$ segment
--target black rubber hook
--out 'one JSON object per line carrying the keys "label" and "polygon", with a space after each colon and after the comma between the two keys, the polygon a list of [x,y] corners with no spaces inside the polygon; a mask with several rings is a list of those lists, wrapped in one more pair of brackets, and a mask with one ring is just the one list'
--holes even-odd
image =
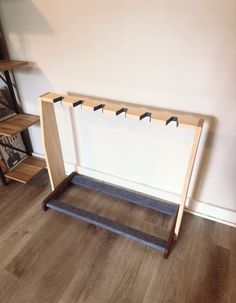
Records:
{"label": "black rubber hook", "polygon": [[179,126],[178,117],[173,116],[171,117],[166,121],[166,125],[167,125],[171,122],[173,121],[176,122],[176,127],[178,127]]}
{"label": "black rubber hook", "polygon": [[75,107],[79,105],[82,105],[84,102],[84,100],[79,100],[73,103],[73,107]]}
{"label": "black rubber hook", "polygon": [[150,122],[151,120],[151,113],[149,112],[145,112],[144,114],[140,115],[139,120],[141,120],[147,117],[149,117]]}
{"label": "black rubber hook", "polygon": [[53,99],[53,103],[55,103],[63,100],[65,97],[61,96]]}
{"label": "black rubber hook", "polygon": [[100,109],[102,109],[102,112],[104,107],[105,107],[105,104],[100,104],[94,107],[94,111],[96,111]]}
{"label": "black rubber hook", "polygon": [[117,112],[116,110],[116,115],[118,115],[124,112],[125,114],[125,116],[128,110],[127,108],[123,108],[119,109]]}

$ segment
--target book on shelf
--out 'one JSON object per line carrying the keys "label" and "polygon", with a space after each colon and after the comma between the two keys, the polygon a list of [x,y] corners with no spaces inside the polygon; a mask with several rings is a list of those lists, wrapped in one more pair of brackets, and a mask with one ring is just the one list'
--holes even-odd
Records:
{"label": "book on shelf", "polygon": [[9,106],[8,102],[4,94],[4,91],[2,90],[0,90],[0,122],[2,122],[16,115],[16,114],[13,109]]}
{"label": "book on shelf", "polygon": [[2,136],[0,138],[0,151],[2,158],[4,161],[8,169],[10,170],[20,163],[22,161],[27,157],[27,154],[23,152],[16,150],[17,149],[24,151],[26,150],[20,134],[18,134],[10,137]]}

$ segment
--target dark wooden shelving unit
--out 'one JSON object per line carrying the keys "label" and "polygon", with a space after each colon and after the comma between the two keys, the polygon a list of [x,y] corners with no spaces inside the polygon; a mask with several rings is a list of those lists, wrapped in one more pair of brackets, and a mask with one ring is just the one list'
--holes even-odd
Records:
{"label": "dark wooden shelving unit", "polygon": [[2,73],[1,78],[8,87],[13,107],[17,115],[2,122],[0,122],[0,136],[13,136],[17,134],[21,133],[24,144],[26,148],[25,152],[28,156],[22,161],[10,170],[4,171],[0,168],[0,177],[4,185],[7,185],[6,178],[12,179],[23,183],[27,183],[38,173],[45,168],[46,164],[44,160],[36,157],[32,156],[30,148],[26,139],[26,132],[29,127],[40,121],[39,116],[22,113],[21,112],[15,95],[14,88],[9,71],[27,65],[27,61],[11,60],[0,60],[0,72]]}

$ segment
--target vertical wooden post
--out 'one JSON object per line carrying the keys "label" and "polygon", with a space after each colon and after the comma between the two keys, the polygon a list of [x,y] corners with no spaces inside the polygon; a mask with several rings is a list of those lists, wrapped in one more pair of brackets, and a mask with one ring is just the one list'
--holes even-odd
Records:
{"label": "vertical wooden post", "polygon": [[50,181],[52,190],[54,190],[66,177],[64,164],[61,147],[57,125],[53,101],[55,100],[49,101],[43,96],[40,97],[40,112],[41,132],[44,151]]}
{"label": "vertical wooden post", "polygon": [[196,127],[195,134],[193,142],[189,159],[187,169],[185,176],[184,183],[181,196],[179,208],[176,222],[175,231],[175,239],[177,239],[179,232],[182,220],[185,205],[189,187],[193,169],[195,160],[201,135],[204,120],[200,120],[198,126]]}

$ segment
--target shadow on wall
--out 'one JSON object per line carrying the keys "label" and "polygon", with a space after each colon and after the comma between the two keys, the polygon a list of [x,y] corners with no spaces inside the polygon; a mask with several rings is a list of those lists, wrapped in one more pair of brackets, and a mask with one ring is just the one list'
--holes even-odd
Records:
{"label": "shadow on wall", "polygon": [[[52,29],[48,24],[46,20],[39,12],[36,6],[31,1],[27,0],[10,0],[6,1],[4,0],[0,3],[5,6],[6,10],[9,10],[14,18],[7,23],[7,31],[4,35],[4,28],[0,21],[0,59],[8,59],[10,58],[6,41],[10,44],[11,42],[9,38],[10,34],[15,34],[14,38],[18,40],[17,47],[14,51],[15,54],[13,59],[18,58],[26,57],[25,40],[24,35],[28,33],[40,34],[43,33],[48,34],[52,34]],[[15,76],[11,72],[11,76],[20,111],[23,111],[23,108],[19,92],[17,88]],[[29,66],[31,70],[36,67],[32,63],[24,69],[27,74],[29,71]],[[32,146],[30,141],[28,132],[26,132],[27,139],[30,150]],[[6,86],[1,83],[2,88]],[[24,71],[22,67],[21,72]]]}
{"label": "shadow on wall", "polygon": [[[49,91],[52,87],[51,85],[46,77],[36,63],[32,62],[29,62],[26,54],[26,50],[25,35],[29,34],[42,35],[40,34],[52,35],[53,31],[51,26],[48,23],[34,3],[30,0],[2,0],[1,2],[4,7],[5,11],[10,11],[12,16],[14,16],[14,19],[7,23],[7,33],[4,33],[4,27],[0,21],[0,43],[1,51],[0,53],[1,59],[8,59],[10,58],[9,54],[6,41],[10,43],[8,35],[15,34],[14,38],[18,41],[13,45],[18,49],[13,49],[12,53],[15,53],[14,58],[10,59],[25,58],[28,62],[28,65],[20,68],[20,73],[35,76],[39,76],[40,78],[45,80],[45,83],[43,91],[45,92],[45,86]],[[20,100],[21,100],[19,93],[17,89],[16,81],[13,73],[12,76],[19,104],[21,104]]]}
{"label": "shadow on wall", "polygon": [[[195,170],[196,172],[195,177],[194,184],[192,184],[192,188],[193,188],[188,208],[192,208],[193,201],[198,201],[200,196],[202,186],[204,182],[206,175],[212,150],[217,127],[217,120],[215,117],[199,114],[194,114],[187,112],[176,110],[178,113],[195,115],[205,120],[203,130],[206,136],[202,136],[200,143],[201,148],[198,152],[199,154],[198,158],[199,158],[198,166],[197,164]],[[72,123],[73,136],[75,144],[75,152],[77,159],[77,166],[79,163],[78,155],[79,153],[79,148],[77,145],[77,135],[76,131],[75,122],[73,119],[72,111],[70,111],[70,116]],[[82,94],[72,92],[68,92],[68,95],[84,95]],[[165,111],[171,110],[165,108],[160,108]],[[155,109],[154,107],[150,107],[150,110]],[[101,98],[103,97],[99,96],[95,97]],[[118,101],[116,100],[109,100],[112,101]],[[89,96],[94,98],[95,96]],[[175,111],[175,110],[171,109],[172,110]],[[121,101],[123,100],[118,100]]]}
{"label": "shadow on wall", "polygon": [[52,35],[53,33],[52,27],[48,24],[47,20],[46,20],[32,1],[28,0],[2,0],[2,2],[6,11],[10,11],[12,16],[14,16],[13,20],[7,24],[8,31],[9,35],[15,33],[18,40],[18,49],[13,50],[15,51],[13,52],[20,55],[18,57],[24,58],[26,52],[25,47],[26,43],[25,42],[24,35],[30,34],[39,35],[43,34]]}
{"label": "shadow on wall", "polygon": [[31,0],[3,0],[0,2],[4,3],[5,9],[10,11],[14,17],[14,21],[8,24],[8,33],[23,33],[28,34],[32,33],[37,34],[52,34],[53,32],[51,27],[35,5]]}

